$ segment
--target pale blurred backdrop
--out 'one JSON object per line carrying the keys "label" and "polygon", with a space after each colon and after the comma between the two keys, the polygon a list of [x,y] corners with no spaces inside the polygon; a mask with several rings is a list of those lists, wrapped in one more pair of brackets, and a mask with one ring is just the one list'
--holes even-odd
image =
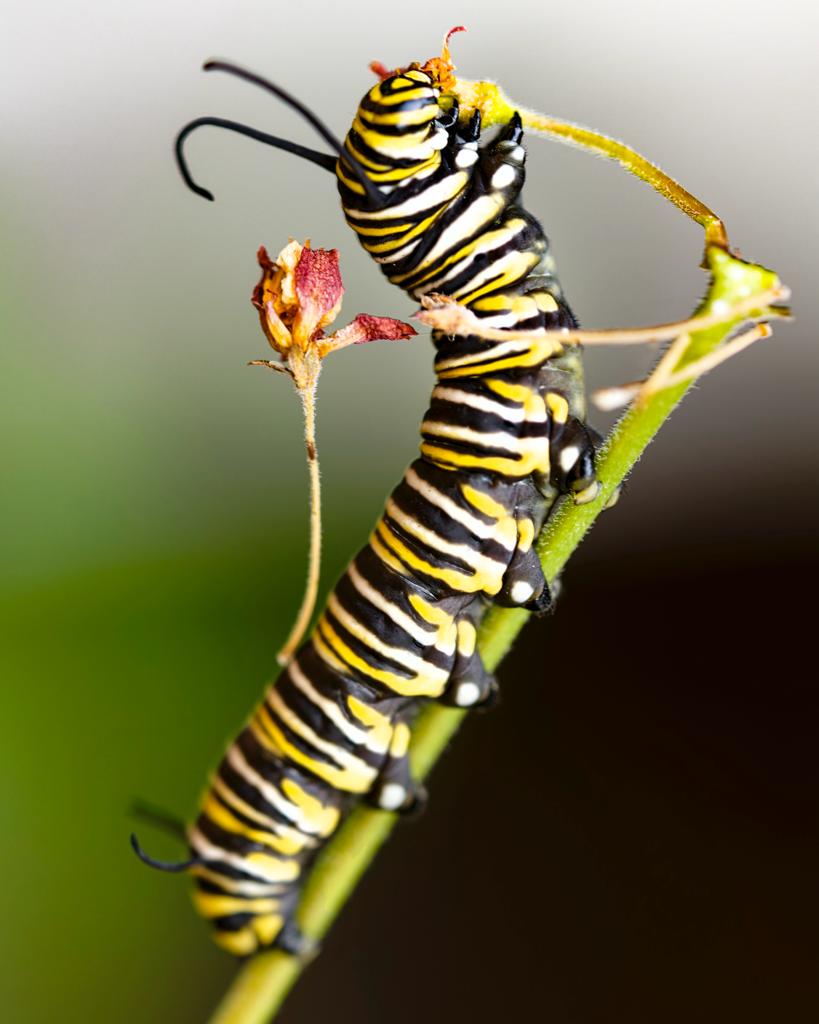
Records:
{"label": "pale blurred backdrop", "polygon": [[[0,31],[2,402],[0,411],[2,684],[0,1015],[6,1021],[202,1021],[234,970],[191,911],[185,881],[143,870],[128,850],[130,799],[140,795],[186,817],[223,745],[261,692],[300,595],[306,547],[306,488],[297,402],[283,379],[244,366],[266,348],[249,300],[259,243],[276,253],[290,236],[340,250],[347,293],[340,324],[360,311],[409,318],[414,304],[386,283],[343,224],[332,177],[315,167],[217,129],[201,129],[187,146],[193,174],[217,195],[212,205],[186,191],[172,163],[171,140],[184,122],[203,113],[228,117],[320,148],[309,128],[265,93],[226,76],[199,72],[205,57],[224,56],[266,74],[301,97],[342,137],[371,78],[370,60],[394,66],[435,55],[449,26],[468,25],[451,43],[463,76],[496,79],[519,102],[627,139],[720,213],[743,255],[776,268],[793,290],[798,319],[712,375],[684,402],[638,469],[620,507],[599,524],[568,576],[566,610],[535,626],[502,677],[513,697],[471,729],[501,750],[491,773],[499,794],[482,799],[480,764],[488,748],[465,736],[435,776],[430,814],[394,841],[281,1019],[454,1020],[487,1021],[542,996],[534,1012],[554,1022],[691,1020],[678,1000],[690,998],[701,1019],[773,1019],[754,982],[771,971],[770,1008],[796,999],[780,1019],[815,1019],[807,931],[764,917],[746,957],[747,920],[714,897],[675,947],[676,911],[642,888],[639,868],[625,915],[610,901],[609,933],[592,914],[617,888],[606,882],[595,901],[570,845],[551,863],[563,827],[588,829],[610,792],[551,816],[539,796],[566,791],[543,735],[528,740],[529,763],[516,745],[535,698],[545,720],[554,721],[549,687],[577,679],[551,655],[598,643],[609,713],[634,721],[630,675],[653,631],[666,653],[680,635],[693,633],[698,654],[672,692],[707,676],[708,694],[734,687],[703,761],[695,738],[685,744],[703,781],[703,800],[680,796],[683,806],[708,806],[711,771],[751,687],[757,694],[758,729],[730,741],[766,783],[772,818],[752,802],[747,815],[770,840],[746,897],[767,883],[772,916],[780,882],[805,865],[795,905],[817,909],[807,864],[816,858],[808,758],[792,777],[775,775],[816,720],[797,655],[816,570],[817,456],[817,12],[809,0],[691,0],[682,6],[644,2],[515,3],[305,4],[171,0],[133,4],[47,1],[6,6]],[[704,290],[700,229],[616,166],[542,140],[531,140],[525,200],[552,237],[566,293],[585,327],[648,324],[687,316]],[[320,384],[319,439],[325,489],[326,551],[322,584],[328,587],[366,533],[414,450],[431,379],[429,341],[422,335],[411,343],[358,348],[331,359]],[[553,902],[531,907],[538,885],[495,863],[490,815],[519,772],[539,808],[537,825],[516,830],[535,872],[561,880],[565,918],[589,936],[611,936],[593,957],[579,938],[565,970],[554,969],[566,932]],[[630,380],[651,363],[647,353],[591,353],[587,365],[591,386]],[[745,653],[709,675],[708,652],[730,637]],[[649,812],[638,807],[613,837],[627,851],[647,848],[629,833]],[[143,843],[160,857],[182,853],[172,841],[141,825]],[[767,724],[784,692],[793,713],[770,746]],[[411,944],[388,931],[388,900],[399,898]],[[442,834],[470,861],[477,844],[482,870],[464,871]],[[651,1000],[629,999],[648,976],[661,978]],[[694,700],[682,722],[705,722],[711,712]],[[702,885],[731,886],[733,853],[720,874]],[[795,784],[807,801],[780,821]],[[639,968],[659,941],[665,967]],[[763,673],[753,645],[758,639],[774,659]],[[739,835],[725,797],[725,843]],[[481,923],[500,905],[510,928]],[[443,889],[417,883],[450,869]],[[658,668],[649,685],[664,693],[668,675]],[[471,942],[458,975],[452,950]],[[659,740],[642,767],[652,776]],[[652,807],[666,804],[661,781]],[[604,760],[599,778],[617,777]]]}

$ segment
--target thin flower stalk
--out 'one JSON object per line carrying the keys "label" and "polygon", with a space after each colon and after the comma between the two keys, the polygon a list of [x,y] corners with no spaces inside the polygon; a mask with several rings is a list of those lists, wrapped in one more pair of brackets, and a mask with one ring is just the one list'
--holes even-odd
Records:
{"label": "thin flower stalk", "polygon": [[286,665],[297,650],[310,624],[318,595],[322,539],[320,471],[316,439],[316,391],[323,360],[331,353],[351,345],[380,340],[403,340],[416,334],[411,326],[392,318],[360,314],[348,325],[328,335],[324,329],[332,324],[340,312],[344,290],[340,273],[337,250],[314,249],[293,240],[272,261],[263,246],[256,255],[263,273],[250,298],[258,313],[263,331],[269,343],[279,356],[279,360],[261,359],[249,362],[289,376],[300,398],[303,410],[305,450],[309,476],[309,552],[306,584],[299,610],[289,634],[277,657],[279,664]]}

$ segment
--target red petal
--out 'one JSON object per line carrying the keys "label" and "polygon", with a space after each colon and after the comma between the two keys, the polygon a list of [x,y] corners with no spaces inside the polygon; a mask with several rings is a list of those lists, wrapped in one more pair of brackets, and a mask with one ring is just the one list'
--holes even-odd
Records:
{"label": "red petal", "polygon": [[409,325],[393,318],[372,316],[367,314],[359,314],[352,323],[340,329],[321,343],[322,357],[330,352],[351,344],[359,344],[381,340],[405,340],[415,335],[416,331]]}
{"label": "red petal", "polygon": [[304,307],[310,306],[318,322],[339,303],[344,290],[339,269],[339,259],[337,250],[310,249],[305,247],[296,266],[295,279],[295,288],[300,304]]}
{"label": "red petal", "polygon": [[348,327],[358,327],[364,335],[357,344],[369,341],[382,340],[404,340],[417,334],[413,327],[399,320],[388,317],[380,317],[367,314],[359,314]]}

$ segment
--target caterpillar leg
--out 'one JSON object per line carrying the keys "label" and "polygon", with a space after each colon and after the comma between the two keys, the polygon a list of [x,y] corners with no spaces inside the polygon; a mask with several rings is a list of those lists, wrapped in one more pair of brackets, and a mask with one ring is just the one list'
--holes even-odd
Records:
{"label": "caterpillar leg", "polygon": [[420,810],[426,802],[426,790],[412,778],[411,770],[407,752],[410,738],[410,727],[404,722],[398,722],[395,726],[387,758],[371,791],[367,796],[367,801],[379,809],[402,813],[414,813]]}
{"label": "caterpillar leg", "polygon": [[570,494],[576,504],[584,504],[596,499],[600,489],[595,473],[595,434],[590,427],[577,418],[570,417],[562,424],[557,424],[551,442],[551,482],[561,493]]}
{"label": "caterpillar leg", "polygon": [[542,516],[531,517],[519,512],[517,545],[504,577],[502,590],[494,598],[495,603],[505,607],[521,607],[539,614],[545,613],[552,607],[552,596],[538,556],[534,547],[534,542]]}
{"label": "caterpillar leg", "polygon": [[289,913],[281,930],[276,938],[275,945],[290,955],[295,957],[304,962],[309,962],[317,956],[320,950],[320,944],[315,940],[309,938],[300,929],[294,918],[294,908]]}
{"label": "caterpillar leg", "polygon": [[[601,434],[592,427],[585,423],[585,429],[588,436],[592,441],[594,455],[599,450],[604,440]],[[622,485],[615,487],[604,506],[604,511],[610,509],[616,505],[622,493]],[[596,493],[592,497],[585,500],[592,500]]]}
{"label": "caterpillar leg", "polygon": [[457,621],[457,636],[456,657],[446,690],[440,699],[443,704],[463,708],[487,707],[494,703],[497,696],[497,685],[494,675],[486,670],[477,648],[477,629],[471,617],[465,615]]}

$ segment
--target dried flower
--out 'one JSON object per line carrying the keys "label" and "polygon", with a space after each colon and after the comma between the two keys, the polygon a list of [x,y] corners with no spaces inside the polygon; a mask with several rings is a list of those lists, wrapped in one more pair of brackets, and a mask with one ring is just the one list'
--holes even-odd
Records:
{"label": "dried flower", "polygon": [[360,314],[348,325],[327,336],[324,329],[333,323],[341,308],[343,291],[337,250],[312,249],[292,240],[273,261],[263,245],[256,254],[263,274],[252,295],[251,302],[258,311],[262,328],[271,346],[279,354],[279,360],[253,360],[250,365],[262,365],[290,376],[302,402],[305,419],[305,442],[310,480],[310,508],[311,534],[307,584],[301,607],[289,637],[277,658],[281,664],[286,664],[295,652],[310,622],[318,590],[321,536],[320,485],[315,435],[315,394],[322,361],[329,353],[350,345],[379,340],[404,340],[416,334],[410,325],[392,318]]}

